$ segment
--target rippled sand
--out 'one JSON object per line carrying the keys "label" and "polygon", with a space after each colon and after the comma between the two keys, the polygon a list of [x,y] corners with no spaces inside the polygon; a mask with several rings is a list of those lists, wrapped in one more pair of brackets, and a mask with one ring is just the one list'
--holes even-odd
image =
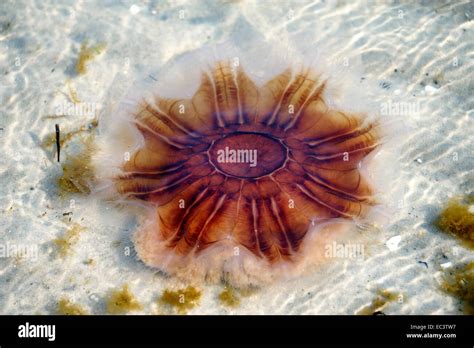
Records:
{"label": "rippled sand", "polygon": [[[54,6],[51,1],[11,1],[0,5],[0,99],[0,147],[0,244],[30,247],[35,257],[0,257],[0,314],[55,314],[58,300],[64,297],[78,303],[90,313],[104,313],[110,292],[126,283],[142,305],[141,313],[154,313],[162,311],[157,301],[165,289],[186,286],[145,267],[135,256],[130,236],[137,224],[133,215],[83,195],[61,196],[56,183],[63,170],[55,160],[54,147],[44,146],[44,140],[58,122],[64,132],[92,125],[93,117],[87,115],[52,118],[58,106],[73,99],[94,104],[98,110],[121,91],[124,79],[135,80],[179,54],[212,42],[256,36],[291,43],[303,51],[328,47],[327,60],[340,69],[341,79],[349,75],[374,104],[402,101],[420,108],[402,117],[409,129],[404,135],[397,180],[387,190],[402,189],[402,202],[393,202],[399,209],[386,228],[374,234],[363,259],[337,259],[318,271],[290,282],[278,283],[241,298],[241,305],[229,309],[218,301],[222,286],[213,285],[202,288],[202,301],[188,313],[353,314],[370,304],[379,289],[388,289],[402,297],[384,308],[386,314],[460,314],[459,302],[439,290],[440,264],[473,261],[473,253],[434,228],[432,223],[443,204],[452,196],[471,193],[474,186],[473,136],[474,123],[473,84],[473,4],[468,2],[411,4],[351,2],[316,3],[301,1],[273,6],[269,2],[229,1],[216,3],[194,2],[144,2],[95,6],[86,1]],[[103,53],[95,50],[84,75],[76,75],[76,62],[85,39],[92,48],[104,47]],[[68,230],[77,225],[81,227],[68,255],[61,257],[53,240],[63,237]],[[391,250],[384,244],[398,238],[401,242]],[[73,145],[63,150],[62,158],[75,149]]]}

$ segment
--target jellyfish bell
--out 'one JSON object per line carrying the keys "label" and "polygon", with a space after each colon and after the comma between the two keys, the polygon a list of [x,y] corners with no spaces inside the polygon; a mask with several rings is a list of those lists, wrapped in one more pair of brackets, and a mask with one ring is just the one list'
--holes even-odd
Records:
{"label": "jellyfish bell", "polygon": [[360,236],[354,227],[358,224],[381,222],[387,214],[383,204],[383,190],[388,177],[380,174],[392,166],[383,157],[383,148],[387,149],[394,128],[363,102],[361,92],[347,87],[347,75],[335,82],[330,67],[318,56],[303,55],[296,50],[283,49],[276,44],[266,42],[243,50],[234,45],[226,44],[205,47],[177,57],[139,84],[135,84],[101,119],[97,153],[94,160],[98,181],[96,193],[126,206],[138,205],[139,225],[133,237],[138,256],[147,265],[184,279],[216,281],[224,279],[237,286],[265,283],[280,278],[292,277],[328,260],[324,252],[332,242],[344,243]]}

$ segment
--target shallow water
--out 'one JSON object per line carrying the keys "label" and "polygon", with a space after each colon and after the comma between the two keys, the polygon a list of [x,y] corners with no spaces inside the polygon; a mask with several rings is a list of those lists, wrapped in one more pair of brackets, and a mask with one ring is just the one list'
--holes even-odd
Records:
{"label": "shallow water", "polygon": [[[137,222],[132,214],[100,203],[84,195],[60,196],[56,182],[62,171],[55,159],[54,147],[44,147],[42,141],[58,122],[64,132],[90,125],[94,117],[84,114],[52,119],[58,107],[75,99],[89,103],[100,113],[111,93],[119,93],[124,79],[137,79],[182,53],[217,41],[257,36],[271,40],[288,41],[302,50],[311,50],[315,47],[331,47],[329,61],[344,74],[345,69],[376,106],[390,100],[411,103],[415,108],[402,117],[408,128],[398,160],[400,168],[393,186],[403,189],[402,199],[388,226],[376,234],[374,243],[363,260],[341,259],[319,271],[290,282],[273,284],[242,300],[240,306],[233,308],[224,307],[218,300],[222,285],[204,286],[202,301],[190,313],[351,314],[370,304],[379,289],[387,289],[403,296],[383,309],[386,314],[459,314],[462,309],[458,301],[439,290],[439,279],[443,263],[457,264],[473,260],[473,254],[453,238],[438,231],[432,224],[443,204],[452,196],[470,194],[474,185],[473,136],[474,123],[473,74],[473,3],[466,1],[447,3],[426,1],[415,4],[381,1],[376,3],[343,1],[314,2],[308,1],[286,2],[276,5],[261,1],[188,2],[176,1],[105,2],[103,6],[86,1],[11,1],[0,4],[1,143],[0,174],[0,243],[31,247],[29,257],[0,257],[0,314],[54,314],[58,300],[64,297],[82,305],[89,313],[104,313],[109,292],[127,283],[143,306],[142,314],[161,311],[156,301],[164,289],[177,287],[176,280],[156,273],[136,259],[130,237]],[[58,256],[53,240],[62,236],[75,222],[84,228],[67,258]],[[84,40],[91,46],[105,44],[105,50],[88,62],[86,74],[76,75],[75,66]],[[397,235],[401,240],[392,251],[383,244]],[[63,157],[75,149],[63,148]]]}

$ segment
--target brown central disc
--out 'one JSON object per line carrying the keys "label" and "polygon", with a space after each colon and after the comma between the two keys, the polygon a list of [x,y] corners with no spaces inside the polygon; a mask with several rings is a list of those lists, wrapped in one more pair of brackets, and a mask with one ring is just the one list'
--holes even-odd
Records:
{"label": "brown central disc", "polygon": [[228,135],[214,142],[209,151],[210,160],[215,167],[225,174],[236,177],[247,178],[255,178],[264,176],[270,174],[282,166],[285,162],[287,155],[287,150],[281,142],[268,135],[259,133],[249,133],[241,132]]}

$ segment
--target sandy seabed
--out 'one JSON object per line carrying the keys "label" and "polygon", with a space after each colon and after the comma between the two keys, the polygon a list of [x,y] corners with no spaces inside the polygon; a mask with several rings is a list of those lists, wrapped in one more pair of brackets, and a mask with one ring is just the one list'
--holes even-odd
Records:
{"label": "sandy seabed", "polygon": [[[402,189],[398,212],[383,229],[375,233],[362,258],[338,258],[316,271],[288,282],[277,282],[242,298],[239,307],[225,307],[219,299],[223,285],[202,285],[202,300],[189,314],[353,314],[371,303],[378,292],[387,289],[401,298],[383,308],[386,314],[461,314],[460,302],[439,290],[440,276],[446,264],[461,264],[474,259],[471,251],[435,228],[433,222],[445,202],[453,196],[470,194],[474,185],[473,136],[474,123],[473,74],[473,4],[466,1],[447,3],[426,1],[414,4],[384,1],[369,5],[365,2],[293,2],[235,1],[103,2],[10,1],[0,4],[0,99],[0,147],[0,243],[9,253],[0,259],[0,314],[54,314],[60,299],[65,298],[79,304],[89,313],[104,313],[109,293],[126,283],[143,307],[134,313],[161,313],[157,300],[165,290],[188,286],[148,268],[136,258],[131,236],[138,223],[134,214],[85,195],[62,195],[57,184],[63,169],[56,161],[54,148],[43,141],[59,122],[64,133],[85,127],[61,152],[64,159],[75,151],[74,140],[88,134],[88,128],[94,128],[94,118],[127,86],[123,81],[138,79],[182,53],[216,42],[256,36],[271,40],[288,41],[303,50],[319,47],[331,47],[328,61],[340,66],[342,76],[350,76],[373,104],[391,108],[388,104],[403,101],[416,107],[399,116],[408,125],[398,160],[399,171],[389,190]],[[75,228],[79,231],[66,256],[60,256],[56,240]],[[77,74],[77,61],[85,41],[94,50],[83,74]],[[61,106],[65,111],[75,100],[88,104],[93,113],[75,110],[68,117],[54,118]],[[21,248],[27,250],[25,258],[14,254]]]}

